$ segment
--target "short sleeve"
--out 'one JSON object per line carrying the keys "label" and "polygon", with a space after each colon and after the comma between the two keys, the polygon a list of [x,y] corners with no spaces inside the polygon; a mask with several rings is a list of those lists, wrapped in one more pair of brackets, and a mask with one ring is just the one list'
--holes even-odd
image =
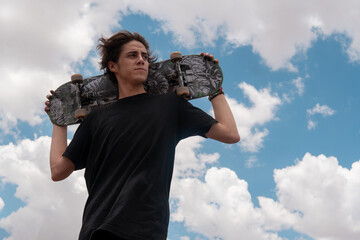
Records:
{"label": "short sleeve", "polygon": [[184,138],[192,136],[199,136],[206,137],[205,135],[210,129],[213,124],[218,122],[214,118],[209,115],[202,110],[194,106],[183,98],[180,98],[179,103],[178,112],[179,120],[178,118],[179,124],[179,133],[180,139],[184,139]]}
{"label": "short sleeve", "polygon": [[73,138],[63,154],[63,156],[69,158],[75,165],[75,170],[79,170],[85,168],[86,166],[87,159],[91,146],[91,140],[92,142],[90,127],[89,128],[90,123],[90,119],[87,117],[80,125],[76,131]]}

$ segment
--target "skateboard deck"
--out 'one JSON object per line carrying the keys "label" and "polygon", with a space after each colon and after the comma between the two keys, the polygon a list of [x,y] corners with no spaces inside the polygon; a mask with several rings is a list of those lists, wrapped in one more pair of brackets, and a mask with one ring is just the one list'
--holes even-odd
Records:
{"label": "skateboard deck", "polygon": [[[182,57],[180,53],[172,56],[170,60],[162,61],[149,65],[149,73],[148,78],[144,85],[146,92],[150,94],[164,94],[170,92],[175,92],[188,100],[204,97],[216,92],[221,86],[223,79],[223,74],[219,65],[201,55],[186,55]],[[118,90],[117,85],[110,80],[107,75],[101,75],[82,79],[80,74],[72,75],[72,81],[66,83],[62,85],[54,92],[50,98],[50,110],[48,113],[51,121],[56,125],[65,126],[80,123],[85,116],[93,109],[111,104],[118,100]]]}

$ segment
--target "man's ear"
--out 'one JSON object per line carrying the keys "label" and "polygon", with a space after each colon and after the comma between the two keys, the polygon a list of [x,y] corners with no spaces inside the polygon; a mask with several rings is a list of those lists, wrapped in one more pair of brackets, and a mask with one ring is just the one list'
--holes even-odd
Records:
{"label": "man's ear", "polygon": [[109,61],[108,64],[108,68],[111,72],[115,73],[113,72],[117,72],[118,68],[116,63],[112,61]]}

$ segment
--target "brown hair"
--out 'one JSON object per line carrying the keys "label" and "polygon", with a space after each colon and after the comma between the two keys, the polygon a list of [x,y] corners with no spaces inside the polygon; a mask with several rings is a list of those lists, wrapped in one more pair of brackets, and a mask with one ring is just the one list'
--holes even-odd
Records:
{"label": "brown hair", "polygon": [[121,52],[124,45],[129,42],[135,40],[143,44],[147,51],[149,58],[149,64],[153,63],[157,60],[156,56],[152,56],[152,52],[150,50],[150,45],[143,36],[136,32],[132,33],[126,30],[122,30],[115,34],[109,38],[105,38],[101,37],[99,40],[99,44],[97,48],[100,52],[101,59],[100,64],[100,68],[104,70],[104,74],[109,74],[110,79],[115,83],[117,83],[115,75],[109,70],[108,65],[109,61],[117,62]]}

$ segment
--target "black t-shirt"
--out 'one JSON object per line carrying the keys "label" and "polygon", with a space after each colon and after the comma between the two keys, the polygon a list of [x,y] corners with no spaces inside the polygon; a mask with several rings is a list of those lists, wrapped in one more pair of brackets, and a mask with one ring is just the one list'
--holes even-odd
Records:
{"label": "black t-shirt", "polygon": [[169,219],[169,192],[173,169],[175,150],[176,145],[180,140],[190,136],[199,135],[204,137],[216,120],[201,110],[193,106],[187,101],[172,93],[161,95],[155,95],[141,94],[122,99],[111,105],[93,112],[85,119],[76,132],[71,142],[63,155],[74,162],[76,170],[85,168],[85,179],[89,195],[84,211],[82,228],[80,232],[79,240],[89,240],[92,233],[98,229],[106,230],[126,239],[157,240],[166,239]]}

